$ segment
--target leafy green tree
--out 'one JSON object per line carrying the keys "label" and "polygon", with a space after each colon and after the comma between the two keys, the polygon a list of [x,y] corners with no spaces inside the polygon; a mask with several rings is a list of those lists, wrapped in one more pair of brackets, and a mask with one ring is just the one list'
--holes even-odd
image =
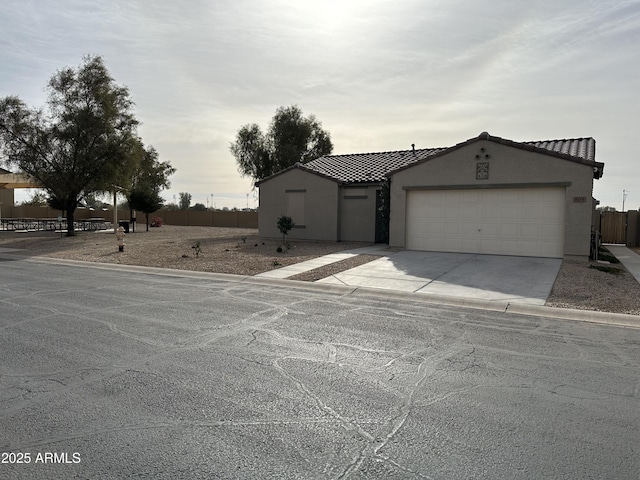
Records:
{"label": "leafy green tree", "polygon": [[47,204],[51,209],[58,210],[64,212],[66,207],[64,202],[58,198],[53,195],[50,195],[47,199]]}
{"label": "leafy green tree", "polygon": [[189,193],[185,192],[180,192],[179,195],[179,206],[180,210],[188,210],[191,203],[192,197],[193,196]]}
{"label": "leafy green tree", "polygon": [[175,203],[164,204],[164,210],[171,211],[177,211],[179,210],[179,206]]}
{"label": "leafy green tree", "polygon": [[88,208],[97,209],[110,208],[112,205],[99,199],[97,193],[86,194],[82,199],[82,203]]}
{"label": "leafy green tree", "polygon": [[257,124],[244,125],[237,133],[235,141],[230,145],[230,150],[236,160],[240,173],[253,179],[254,183],[293,165],[297,162],[305,163],[309,161],[332,152],[333,148],[329,132],[323,130],[321,122],[313,115],[305,117],[299,107],[295,105],[288,107],[281,107],[277,110],[265,135]]}
{"label": "leafy green tree", "polygon": [[164,201],[157,191],[141,189],[138,190],[134,189],[129,194],[129,199],[128,197],[129,204],[133,209],[145,213],[146,227],[146,231],[149,231],[149,214],[150,214],[162,208]]}
{"label": "leafy green tree", "polygon": [[207,209],[207,208],[204,204],[200,203],[196,203],[194,206],[190,207],[189,206],[189,210],[200,211],[206,211]]}
{"label": "leafy green tree", "polygon": [[126,194],[130,210],[131,209],[140,211],[146,214],[146,226],[147,232],[149,227],[149,214],[154,212],[163,207],[164,201],[160,195],[161,190],[170,187],[169,177],[177,170],[171,166],[169,162],[160,162],[158,159],[158,153],[153,147],[145,148],[139,139],[135,152],[136,164],[130,179],[130,183]]}
{"label": "leafy green tree", "polygon": [[67,236],[74,235],[74,212],[83,196],[99,191],[107,191],[131,169],[132,151],[135,147],[135,131],[138,123],[132,112],[133,105],[126,87],[117,85],[99,56],[85,56],[80,67],[60,69],[50,80],[47,87],[48,96],[46,110],[29,108],[16,96],[0,97],[0,157],[8,164],[14,165],[37,181],[67,214]]}
{"label": "leafy green tree", "polygon": [[41,191],[37,191],[29,196],[29,199],[22,202],[22,206],[47,206],[47,194]]}

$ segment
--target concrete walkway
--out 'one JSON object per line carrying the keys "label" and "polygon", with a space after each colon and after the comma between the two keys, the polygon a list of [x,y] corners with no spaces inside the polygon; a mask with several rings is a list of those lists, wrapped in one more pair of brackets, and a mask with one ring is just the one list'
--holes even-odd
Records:
{"label": "concrete walkway", "polygon": [[613,254],[640,284],[640,256],[625,246],[621,245],[605,244],[604,246]]}
{"label": "concrete walkway", "polygon": [[368,247],[364,247],[327,255],[281,268],[254,275],[261,278],[283,279],[343,260],[362,254],[385,256],[388,252],[383,251],[387,248],[387,244],[379,244]]}

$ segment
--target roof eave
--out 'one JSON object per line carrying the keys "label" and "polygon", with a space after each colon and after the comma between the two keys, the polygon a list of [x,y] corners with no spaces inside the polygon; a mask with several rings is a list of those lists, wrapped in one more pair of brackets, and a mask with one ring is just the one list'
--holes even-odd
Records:
{"label": "roof eave", "polygon": [[450,153],[454,151],[477,141],[484,140],[516,148],[559,158],[590,166],[594,168],[594,178],[601,178],[603,171],[604,163],[590,160],[560,152],[556,152],[524,143],[510,140],[495,136],[492,136],[485,132],[476,137],[472,138],[437,153],[428,156],[411,164],[401,167],[385,174],[389,178],[396,173]]}
{"label": "roof eave", "polygon": [[295,169],[299,169],[304,171],[335,182],[340,182],[335,178],[321,173],[307,167],[303,164],[298,162],[297,163],[265,178],[254,183],[256,187],[260,187],[261,184],[266,182],[272,179]]}

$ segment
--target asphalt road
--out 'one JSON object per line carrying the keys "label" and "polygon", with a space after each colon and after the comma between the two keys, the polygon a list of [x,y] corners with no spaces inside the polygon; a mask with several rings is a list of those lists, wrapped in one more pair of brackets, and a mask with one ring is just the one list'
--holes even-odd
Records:
{"label": "asphalt road", "polygon": [[227,282],[214,278],[158,275],[0,259],[0,479],[115,478],[191,479],[202,478],[386,478],[576,478],[638,479],[640,462],[640,329],[628,328],[449,307],[436,307],[417,301],[339,295],[321,291]]}

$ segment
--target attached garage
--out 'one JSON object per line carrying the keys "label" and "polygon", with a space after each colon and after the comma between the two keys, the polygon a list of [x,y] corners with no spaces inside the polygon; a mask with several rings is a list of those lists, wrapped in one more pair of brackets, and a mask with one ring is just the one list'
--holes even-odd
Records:
{"label": "attached garage", "polygon": [[565,221],[565,187],[544,188],[448,189],[424,190],[407,191],[407,249],[417,250],[544,257],[563,258]]}
{"label": "attached garage", "polygon": [[516,142],[483,133],[476,137],[444,150],[435,152],[420,160],[392,171],[388,175],[390,182],[389,246],[414,250],[558,258],[585,258],[589,257],[594,203],[592,196],[593,180],[601,177],[604,165],[595,161],[595,142],[593,138],[586,138],[529,142]]}

